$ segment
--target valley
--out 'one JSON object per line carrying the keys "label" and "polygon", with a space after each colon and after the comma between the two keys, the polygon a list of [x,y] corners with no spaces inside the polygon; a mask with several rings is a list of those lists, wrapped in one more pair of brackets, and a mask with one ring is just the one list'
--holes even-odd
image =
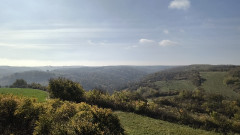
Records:
{"label": "valley", "polygon": [[[231,133],[229,132],[239,133],[240,121],[240,111],[239,74],[239,66],[225,65],[189,65],[191,66],[168,67],[163,67],[159,66],[155,67],[95,67],[91,69],[87,67],[81,68],[72,68],[56,69],[52,71],[26,71],[18,73],[14,73],[7,78],[15,78],[12,76],[25,77],[26,81],[18,78],[14,84],[8,86],[12,88],[0,88],[0,94],[6,95],[11,94],[16,95],[21,98],[25,97],[30,98],[36,98],[40,105],[51,104],[59,101],[50,101],[57,99],[63,100],[63,105],[69,101],[74,104],[84,103],[101,108],[112,110],[114,115],[118,117],[121,126],[118,131],[120,134],[122,127],[125,134],[155,134],[159,133],[164,134],[208,134]],[[98,79],[97,85],[106,86],[90,89],[85,89],[84,84],[82,88],[80,81],[74,81],[78,78],[82,78],[91,85],[97,82],[92,80]],[[52,74],[47,87],[41,86],[39,80],[48,78]],[[122,89],[114,89],[108,90],[114,86]],[[14,88],[19,86],[26,88]],[[20,86],[21,82],[26,84]],[[37,90],[40,88],[45,88],[42,90]]]}

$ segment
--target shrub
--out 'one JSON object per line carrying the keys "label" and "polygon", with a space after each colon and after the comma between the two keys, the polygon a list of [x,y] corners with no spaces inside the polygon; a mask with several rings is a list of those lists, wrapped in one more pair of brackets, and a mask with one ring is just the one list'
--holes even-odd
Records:
{"label": "shrub", "polygon": [[45,91],[47,90],[47,87],[45,86],[40,85],[42,84],[36,83],[30,83],[32,84],[28,84],[28,88],[37,89]]}
{"label": "shrub", "polygon": [[235,77],[228,77],[224,79],[223,83],[226,85],[233,85],[238,82],[240,81],[239,78]]}
{"label": "shrub", "polygon": [[103,93],[102,91],[94,89],[95,90],[91,90],[87,92],[85,92],[85,98],[87,103],[93,105],[98,105],[99,107],[108,108],[113,108],[113,103],[111,99],[110,100],[110,95],[107,93]]}
{"label": "shrub", "polygon": [[46,102],[38,103],[34,100],[28,98],[20,97],[9,95],[0,95],[0,134],[6,135],[10,134],[25,135],[32,134],[39,135],[46,134],[44,135],[53,134],[69,134],[74,135],[97,134],[119,135],[124,134],[124,131],[120,124],[119,119],[114,115],[110,109],[103,109],[83,103],[78,104],[66,101],[54,100],[49,100]]}
{"label": "shrub", "polygon": [[45,104],[46,108],[45,111],[40,117],[36,124],[37,125],[34,132],[35,135],[50,134],[67,134],[76,135],[83,134],[81,135],[88,134],[106,134],[113,135],[123,134],[124,131],[121,126],[119,122],[119,119],[114,115],[110,109],[104,109],[98,108],[95,106],[91,106],[85,103],[75,104],[77,103],[71,103],[67,101],[52,100],[52,101]]}
{"label": "shrub", "polygon": [[0,95],[0,133],[5,134],[17,134],[19,135],[32,134],[32,133],[34,129],[34,124],[42,110],[40,106],[33,100],[26,98],[22,97],[18,97],[11,95]]}
{"label": "shrub", "polygon": [[50,79],[49,84],[49,88],[50,97],[55,98],[59,98],[63,100],[65,100],[79,102],[83,101],[84,99],[83,100],[84,91],[81,85],[80,84],[64,78],[58,78],[56,79]]}
{"label": "shrub", "polygon": [[232,123],[232,129],[234,132],[238,132],[239,134],[240,130],[240,121],[236,121]]}
{"label": "shrub", "polygon": [[23,79],[18,79],[9,87],[14,88],[27,88],[28,86],[27,82]]}

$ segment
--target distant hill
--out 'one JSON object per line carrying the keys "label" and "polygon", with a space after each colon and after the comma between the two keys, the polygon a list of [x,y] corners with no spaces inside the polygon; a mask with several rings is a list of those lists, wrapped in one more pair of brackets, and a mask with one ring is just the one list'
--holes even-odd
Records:
{"label": "distant hill", "polygon": [[0,66],[0,78],[11,75],[15,73],[19,73],[27,71],[51,71],[57,69],[71,68],[82,67],[84,66],[50,66],[34,67],[21,67],[5,66]]}
{"label": "distant hill", "polygon": [[162,96],[168,96],[177,95],[179,91],[185,90],[189,90],[200,89],[207,91],[205,92],[221,94],[230,98],[238,98],[240,97],[240,93],[237,93],[236,90],[235,90],[230,87],[226,85],[224,85],[224,79],[228,76],[228,72],[233,69],[238,68],[238,66],[230,65],[191,65],[189,66],[182,66],[168,69],[164,70],[148,75],[145,77],[140,81],[136,83],[131,84],[127,89],[133,91],[137,91],[142,95],[147,98],[152,98]]}
{"label": "distant hill", "polygon": [[48,80],[51,78],[54,78],[58,76],[56,75],[55,74],[50,72],[42,71],[30,70],[32,71],[27,71],[15,73],[12,74],[1,78],[0,81],[0,85],[4,86],[9,85],[11,85],[14,81],[15,83],[16,79],[23,79],[28,82],[26,83],[31,83],[35,82],[39,83],[43,85],[47,85],[48,84]]}
{"label": "distant hill", "polygon": [[16,79],[23,79],[30,83],[34,82],[39,83],[43,85],[47,85],[50,78],[63,77],[67,78],[80,83],[84,88],[84,89],[88,90],[96,88],[104,90],[111,92],[114,90],[119,90],[124,88],[130,83],[135,82],[139,80],[143,77],[149,74],[166,69],[173,67],[171,66],[115,66],[93,67],[79,67],[72,66],[68,67],[0,67],[0,85],[3,86],[11,85]]}

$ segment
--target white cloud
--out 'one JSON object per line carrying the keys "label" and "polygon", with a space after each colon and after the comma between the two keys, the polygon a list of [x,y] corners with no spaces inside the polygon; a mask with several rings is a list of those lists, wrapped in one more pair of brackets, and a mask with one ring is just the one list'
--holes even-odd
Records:
{"label": "white cloud", "polygon": [[168,7],[172,9],[180,9],[187,10],[190,6],[190,1],[188,0],[175,0],[171,1],[170,5]]}
{"label": "white cloud", "polygon": [[179,43],[169,40],[163,40],[159,42],[159,45],[162,46],[170,46],[177,45]]}
{"label": "white cloud", "polygon": [[95,42],[91,41],[93,40],[89,40],[86,42],[90,45],[95,46],[106,46],[110,45],[107,41]]}
{"label": "white cloud", "polygon": [[145,39],[141,39],[140,38],[139,43],[144,44],[151,44],[156,42],[153,40]]}
{"label": "white cloud", "polygon": [[167,30],[162,31],[166,34],[169,34],[169,31]]}

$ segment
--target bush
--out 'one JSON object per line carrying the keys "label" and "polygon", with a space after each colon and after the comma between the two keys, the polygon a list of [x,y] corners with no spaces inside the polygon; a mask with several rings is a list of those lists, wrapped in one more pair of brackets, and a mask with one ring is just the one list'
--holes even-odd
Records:
{"label": "bush", "polygon": [[22,97],[20,98],[15,96],[9,95],[0,95],[0,133],[3,134],[17,134],[19,135],[32,134],[32,133],[34,129],[34,124],[38,118],[38,117],[41,112],[41,106],[40,106],[33,100],[31,100],[27,98]]}
{"label": "bush", "polygon": [[113,110],[114,104],[113,106],[113,101],[111,99],[110,95],[107,93],[105,93],[100,90],[93,89],[95,90],[91,90],[87,92],[85,92],[85,99],[87,103],[92,105],[96,105],[100,107],[107,108],[112,108]]}
{"label": "bush", "polygon": [[35,135],[50,134],[67,134],[76,135],[83,134],[81,135],[90,134],[106,134],[113,135],[123,134],[124,131],[121,126],[119,122],[119,119],[114,115],[110,109],[104,109],[98,108],[95,106],[91,106],[85,103],[75,104],[77,103],[71,103],[67,101],[65,101],[53,100],[45,104],[46,108],[44,113],[42,114],[37,122],[36,127],[34,133]]}
{"label": "bush", "polygon": [[30,83],[32,84],[28,84],[28,88],[37,89],[45,91],[47,90],[47,87],[45,86],[40,85],[42,84],[36,83]]}
{"label": "bush", "polygon": [[236,121],[232,123],[232,129],[235,133],[236,132],[240,133],[240,121]]}
{"label": "bush", "polygon": [[228,77],[224,79],[223,83],[226,85],[233,85],[240,81],[239,78],[235,77]]}
{"label": "bush", "polygon": [[110,109],[103,109],[83,103],[78,104],[66,101],[54,100],[49,100],[43,103],[38,103],[34,100],[26,98],[9,95],[0,95],[0,134],[6,135],[10,134],[25,135],[32,134],[39,135],[46,134],[44,135],[53,134],[69,134],[74,135],[97,134],[119,135],[124,134],[124,131],[120,124],[119,119],[114,115]]}
{"label": "bush", "polygon": [[59,78],[55,79],[50,79],[49,84],[49,88],[50,97],[55,98],[59,98],[63,100],[73,101],[78,102],[80,102],[84,100],[83,95],[84,95],[84,91],[81,85],[80,84],[64,78]]}
{"label": "bush", "polygon": [[9,87],[14,88],[27,88],[28,86],[27,82],[23,79],[18,79]]}

